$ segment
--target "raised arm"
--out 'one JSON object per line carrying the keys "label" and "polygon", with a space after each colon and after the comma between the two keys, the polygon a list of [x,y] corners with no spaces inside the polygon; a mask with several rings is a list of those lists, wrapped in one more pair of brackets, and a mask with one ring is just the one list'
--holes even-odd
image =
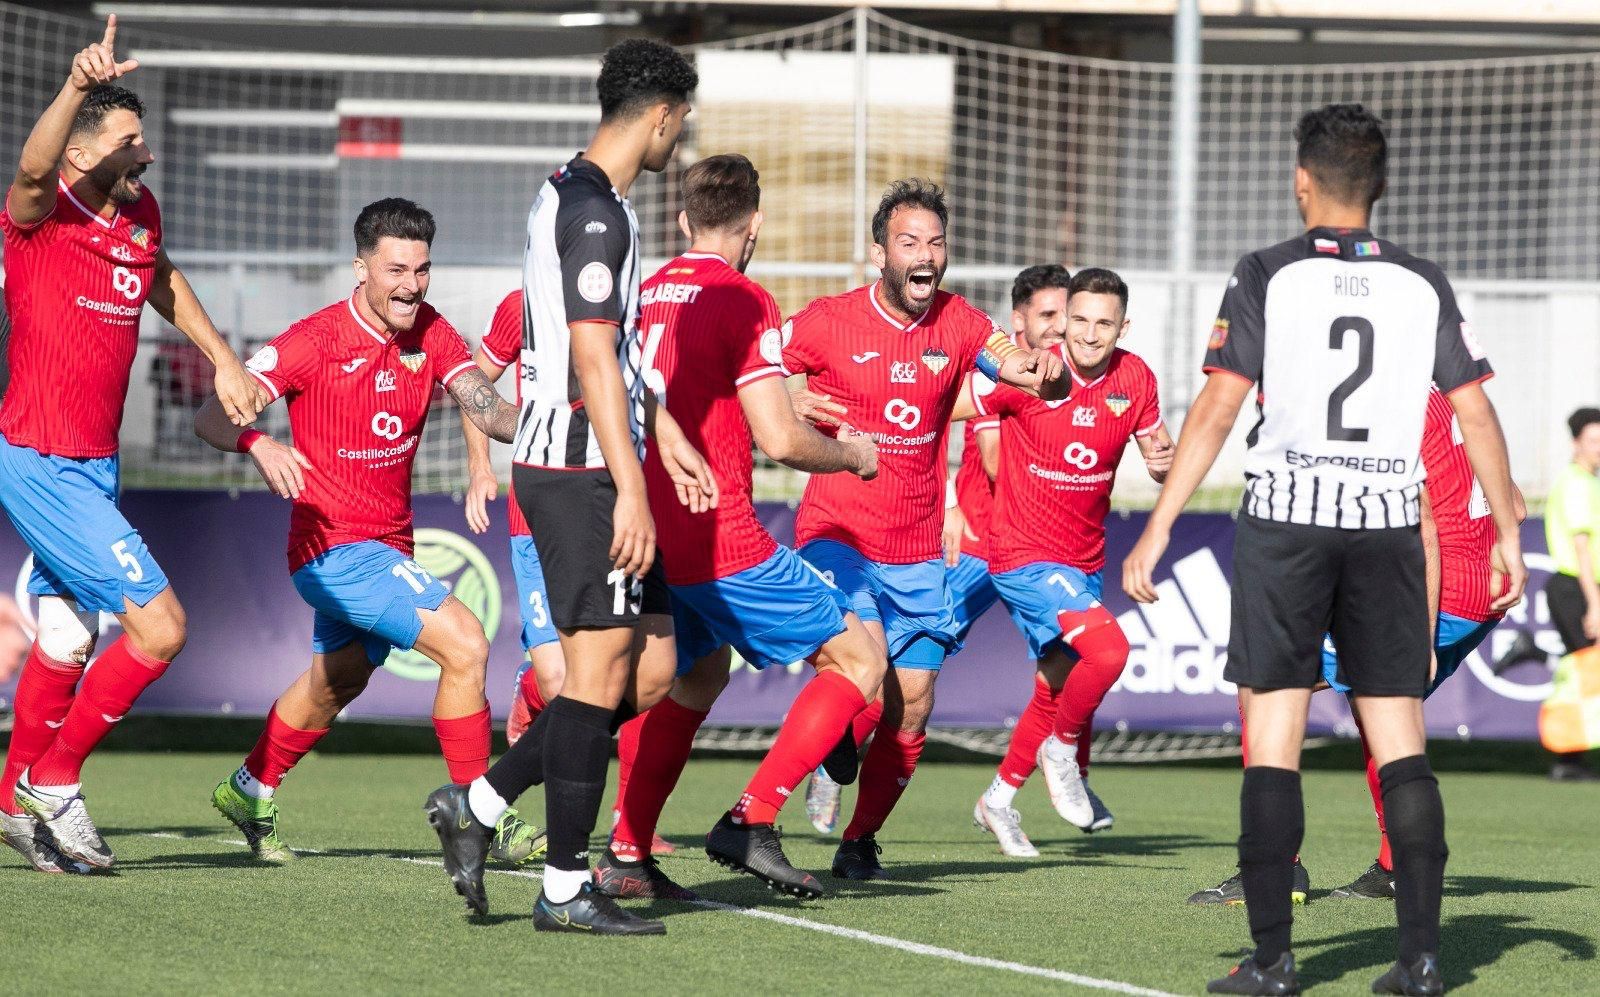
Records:
{"label": "raised arm", "polygon": [[157,255],[152,286],[147,299],[152,308],[196,345],[215,367],[214,385],[216,394],[230,422],[237,427],[249,426],[271,398],[247,372],[237,355],[215,327],[186,278],[162,249]]}
{"label": "raised arm", "polygon": [[[466,446],[469,482],[464,501],[466,519],[471,530],[478,535],[486,532],[489,525],[486,503],[498,496],[498,481],[492,468],[488,436],[477,428],[464,407],[460,407],[460,420]],[[506,367],[494,362],[481,347],[474,353],[474,360],[490,384],[498,382]]]}
{"label": "raised arm", "polygon": [[747,383],[738,389],[739,401],[749,423],[757,446],[770,458],[791,468],[810,473],[851,472],[867,481],[877,474],[877,448],[871,437],[846,427],[841,428],[838,438],[830,438],[818,432],[799,417],[792,406],[789,392],[778,377],[765,377]]}

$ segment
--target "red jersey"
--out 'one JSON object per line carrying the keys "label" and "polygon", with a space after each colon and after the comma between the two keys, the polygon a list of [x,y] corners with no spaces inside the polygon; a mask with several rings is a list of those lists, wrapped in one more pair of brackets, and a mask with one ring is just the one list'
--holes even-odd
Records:
{"label": "red jersey", "polygon": [[1440,612],[1481,623],[1497,615],[1490,612],[1491,553],[1497,538],[1487,499],[1472,471],[1453,408],[1437,387],[1431,389],[1427,405],[1420,453],[1426,472],[1425,487],[1438,534],[1441,572]]}
{"label": "red jersey", "polygon": [[738,398],[738,388],[764,378],[780,376],[781,315],[770,293],[713,254],[687,253],[672,260],[641,286],[640,320],[642,365],[646,384],[708,462],[720,490],[717,509],[696,515],[681,505],[653,441],[648,445],[644,468],[650,506],[657,523],[657,542],[668,584],[691,585],[723,578],[764,562],[778,547],[757,518],[752,499],[752,433]]}
{"label": "red jersey", "polygon": [[961,462],[954,481],[957,502],[967,523],[961,546],[962,552],[986,561],[989,557],[988,538],[993,507],[994,482],[985,471],[978,443],[978,434],[999,430],[1000,421],[996,416],[982,416],[966,421]]}
{"label": "red jersey", "polygon": [[1105,373],[1087,384],[1074,374],[1072,397],[1062,402],[1045,402],[1007,385],[998,385],[991,394],[973,393],[981,412],[998,415],[1002,421],[1000,462],[990,540],[990,572],[999,573],[1040,561],[1062,563],[1090,574],[1104,567],[1105,524],[1115,473],[1130,437],[1146,437],[1162,426],[1156,376],[1139,357],[1116,348]]}
{"label": "red jersey", "polygon": [[109,220],[89,210],[60,179],[54,211],[36,224],[20,226],[7,209],[0,212],[0,227],[4,233],[5,301],[13,327],[9,345],[10,383],[0,411],[0,432],[10,444],[70,458],[98,458],[115,454],[143,308],[151,287],[161,241],[161,218],[154,196],[145,188],[136,202],[121,206]]}
{"label": "red jersey", "polygon": [[[523,291],[519,288],[506,295],[496,308],[480,343],[480,347],[488,358],[497,365],[511,370],[515,384],[515,403],[521,408],[521,358],[523,343]],[[513,493],[507,496],[508,530],[511,537],[532,535]]]}
{"label": "red jersey", "polygon": [[290,572],[337,545],[374,540],[412,554],[411,470],[436,385],[445,385],[475,365],[460,334],[427,303],[420,305],[413,329],[390,339],[360,317],[353,297],[298,321],[255,354],[245,365],[275,398],[286,397],[293,444],[313,465],[304,473],[305,488],[292,507],[288,544]]}
{"label": "red jersey", "polygon": [[807,484],[795,523],[797,546],[822,538],[845,543],[876,563],[915,563],[940,557],[948,423],[965,376],[996,329],[991,319],[957,295],[938,290],[928,311],[908,324],[900,324],[877,303],[876,284],[813,302],[791,319],[792,335],[781,353],[786,373],[806,373],[813,388],[847,407],[846,423],[873,436],[879,445],[879,476],[868,482],[847,474],[814,475]]}

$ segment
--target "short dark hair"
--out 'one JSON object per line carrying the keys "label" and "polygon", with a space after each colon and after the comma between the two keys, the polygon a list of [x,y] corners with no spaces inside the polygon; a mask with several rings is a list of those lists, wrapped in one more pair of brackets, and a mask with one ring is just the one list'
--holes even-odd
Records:
{"label": "short dark hair", "polygon": [[1072,276],[1064,266],[1052,263],[1031,266],[1021,271],[1013,281],[1011,292],[1011,302],[1014,310],[1019,310],[1025,306],[1036,292],[1050,288],[1069,289]]}
{"label": "short dark hair", "polygon": [[90,90],[75,115],[72,128],[72,135],[95,135],[100,131],[107,116],[114,110],[129,110],[142,119],[146,109],[139,97],[132,90],[109,84],[98,84]]}
{"label": "short dark hair", "polygon": [[903,207],[926,209],[935,213],[939,218],[942,229],[948,229],[948,209],[943,188],[929,180],[915,177],[892,181],[880,201],[872,220],[872,235],[875,245],[887,245],[889,220],[895,211]]}
{"label": "short dark hair", "polygon": [[1381,119],[1359,103],[1328,104],[1303,115],[1294,129],[1294,137],[1297,143],[1297,163],[1311,173],[1325,192],[1342,203],[1370,206],[1381,196],[1386,182],[1387,160],[1387,143]]}
{"label": "short dark hair", "polygon": [[410,241],[422,241],[430,246],[436,233],[436,225],[432,214],[408,199],[393,197],[372,202],[362,209],[354,225],[354,236],[358,255],[367,255],[374,251],[382,238],[389,237]]}
{"label": "short dark hair", "polygon": [[1573,438],[1577,439],[1584,429],[1593,424],[1600,424],[1600,408],[1588,407],[1582,407],[1572,413],[1567,422]]}
{"label": "short dark hair", "polygon": [[685,171],[682,180],[685,209],[691,231],[711,231],[727,229],[746,222],[759,208],[760,200],[759,173],[748,158],[740,154],[723,154],[702,159]]}
{"label": "short dark hair", "polygon": [[1124,280],[1115,272],[1104,268],[1084,268],[1071,278],[1068,288],[1069,298],[1081,292],[1114,295],[1119,298],[1122,310],[1126,313],[1129,297],[1129,289]]}
{"label": "short dark hair", "polygon": [[613,46],[604,54],[596,86],[603,120],[631,118],[650,105],[666,101],[676,105],[685,102],[698,84],[697,72],[685,57],[671,46],[655,40],[638,38],[625,40]]}

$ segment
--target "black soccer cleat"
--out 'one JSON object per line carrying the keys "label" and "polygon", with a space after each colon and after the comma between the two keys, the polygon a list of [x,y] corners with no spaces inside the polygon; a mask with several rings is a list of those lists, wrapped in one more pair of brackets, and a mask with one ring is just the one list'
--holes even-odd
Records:
{"label": "black soccer cleat", "polygon": [[836,877],[862,881],[884,878],[888,875],[876,856],[882,852],[873,835],[869,834],[858,839],[841,841],[832,863],[832,874]]}
{"label": "black soccer cleat", "polygon": [[[1197,905],[1243,905],[1245,901],[1241,875],[1237,873],[1214,887],[1196,892],[1187,898],[1187,903]],[[1294,864],[1291,894],[1291,904],[1302,905],[1308,903],[1310,886],[1308,872],[1298,858]]]}
{"label": "black soccer cleat", "polygon": [[662,899],[689,902],[699,900],[698,895],[675,882],[662,871],[657,860],[648,856],[639,862],[627,862],[618,858],[608,847],[594,869],[595,889],[610,898]]}
{"label": "black soccer cleat", "polygon": [[781,848],[781,832],[771,825],[735,824],[730,811],[723,816],[706,836],[705,854],[714,862],[725,867],[753,875],[775,891],[804,899],[818,899],[824,895],[824,888],[814,876],[792,866]]}
{"label": "black soccer cleat", "polygon": [[853,784],[858,775],[860,757],[852,729],[847,728],[841,738],[821,763],[822,770],[835,782],[841,786]]}
{"label": "black soccer cleat", "polygon": [[1373,982],[1371,989],[1374,994],[1417,995],[1430,996],[1443,994],[1444,988],[1437,954],[1423,953],[1408,967],[1397,961],[1385,974]]}
{"label": "black soccer cleat", "polygon": [[1254,995],[1283,995],[1300,994],[1300,989],[1292,953],[1284,952],[1272,966],[1264,968],[1258,965],[1253,955],[1246,957],[1225,976],[1208,982],[1207,993]]}
{"label": "black soccer cleat", "polygon": [[1385,899],[1393,900],[1396,896],[1393,873],[1375,862],[1371,867],[1350,884],[1336,889],[1329,894],[1330,898]]}
{"label": "black soccer cleat", "polygon": [[563,904],[554,904],[541,892],[533,907],[533,922],[536,930],[550,932],[582,932],[599,935],[663,935],[667,931],[662,921],[641,918],[621,908],[613,900],[597,890],[592,883],[584,883],[575,897]]}
{"label": "black soccer cleat", "polygon": [[488,914],[488,905],[483,881],[485,862],[495,830],[480,823],[473,814],[468,803],[467,787],[448,783],[430,794],[425,803],[424,810],[440,841],[444,867],[456,890],[466,901],[468,908],[479,915]]}

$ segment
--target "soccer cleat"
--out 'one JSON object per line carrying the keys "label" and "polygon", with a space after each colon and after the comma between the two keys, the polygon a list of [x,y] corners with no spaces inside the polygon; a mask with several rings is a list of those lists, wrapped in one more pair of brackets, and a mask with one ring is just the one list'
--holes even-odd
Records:
{"label": "soccer cleat", "polygon": [[16,804],[28,812],[48,830],[58,850],[69,858],[96,868],[110,868],[114,863],[114,855],[95,826],[87,811],[83,795],[79,792],[69,797],[59,797],[32,786],[29,781],[30,771],[25,769],[16,782],[14,798]]}
{"label": "soccer cleat", "polygon": [[211,798],[212,806],[234,825],[243,835],[252,852],[263,861],[277,865],[293,861],[298,857],[279,837],[277,832],[278,808],[273,799],[258,799],[240,791],[229,776],[215,788]]}
{"label": "soccer cleat", "polygon": [[836,783],[841,786],[852,784],[858,776],[860,760],[858,747],[852,730],[846,729],[842,737],[821,763],[821,769]]}
{"label": "soccer cleat", "polygon": [[831,867],[832,874],[836,877],[860,881],[884,878],[888,875],[876,856],[883,850],[876,842],[874,835],[868,834],[858,839],[841,841]]}
{"label": "soccer cleat", "polygon": [[48,829],[41,824],[30,814],[13,815],[0,810],[0,841],[18,851],[37,871],[50,873],[86,874],[92,871],[90,866],[67,857],[58,850]]}
{"label": "soccer cleat", "polygon": [[830,777],[824,769],[819,767],[811,776],[807,787],[805,805],[808,818],[817,832],[825,834],[832,833],[836,827],[840,811],[840,799],[842,790],[840,784]]}
{"label": "soccer cleat", "polygon": [[468,803],[467,787],[451,783],[441,787],[429,795],[423,808],[440,841],[444,867],[458,893],[464,898],[470,910],[481,915],[489,912],[483,880],[485,860],[489,852],[494,831],[479,822],[473,814]]}
{"label": "soccer cleat", "polygon": [[981,794],[974,808],[973,821],[975,826],[994,835],[1003,854],[1010,857],[1025,858],[1038,857],[1039,852],[1021,829],[1020,814],[1013,807],[991,808],[986,805],[984,798]]}
{"label": "soccer cleat", "polygon": [[1426,997],[1443,994],[1444,988],[1437,954],[1423,953],[1408,967],[1397,961],[1385,974],[1373,982],[1371,989],[1375,994],[1422,995]]}
{"label": "soccer cleat", "polygon": [[594,869],[595,889],[611,898],[636,898],[672,900],[690,902],[698,900],[698,895],[675,882],[661,870],[658,861],[653,857],[647,857],[637,862],[627,862],[619,859],[608,847]]}
{"label": "soccer cleat", "polygon": [[1093,816],[1093,822],[1086,828],[1081,828],[1087,833],[1094,833],[1099,831],[1108,830],[1114,825],[1114,816],[1108,808],[1084,779],[1083,785],[1089,799]]}
{"label": "soccer cleat", "polygon": [[546,835],[544,831],[522,820],[515,809],[508,808],[496,825],[489,852],[490,857],[503,864],[516,868],[544,855],[547,849]]}
{"label": "soccer cleat", "polygon": [[665,925],[660,921],[641,918],[623,909],[591,883],[584,883],[575,897],[566,903],[554,904],[541,892],[533,907],[533,921],[535,930],[553,932],[584,932],[600,935],[661,935],[666,933]]}
{"label": "soccer cleat", "polygon": [[1224,977],[1210,981],[1206,988],[1209,993],[1253,995],[1287,995],[1301,993],[1292,953],[1285,952],[1271,967],[1260,967],[1253,956],[1247,956]]}
{"label": "soccer cleat", "polygon": [[802,899],[817,899],[824,895],[824,889],[815,877],[792,866],[783,851],[781,844],[781,830],[771,825],[752,825],[735,823],[728,811],[707,835],[705,849],[707,856],[714,862],[725,867],[751,874],[775,891],[788,894]]}
{"label": "soccer cleat", "polygon": [[1328,896],[1335,898],[1381,899],[1395,899],[1394,874],[1375,863],[1351,884],[1333,890]]}
{"label": "soccer cleat", "polygon": [[[1194,893],[1187,899],[1187,903],[1197,905],[1239,905],[1245,902],[1241,875],[1235,874],[1214,887]],[[1291,893],[1291,902],[1296,905],[1303,905],[1308,902],[1310,886],[1308,872],[1297,858],[1294,866]]]}
{"label": "soccer cleat", "polygon": [[1036,755],[1037,764],[1044,775],[1049,797],[1058,814],[1065,820],[1083,830],[1089,830],[1095,822],[1095,813],[1077,764],[1073,746],[1064,744],[1053,734],[1042,743]]}

